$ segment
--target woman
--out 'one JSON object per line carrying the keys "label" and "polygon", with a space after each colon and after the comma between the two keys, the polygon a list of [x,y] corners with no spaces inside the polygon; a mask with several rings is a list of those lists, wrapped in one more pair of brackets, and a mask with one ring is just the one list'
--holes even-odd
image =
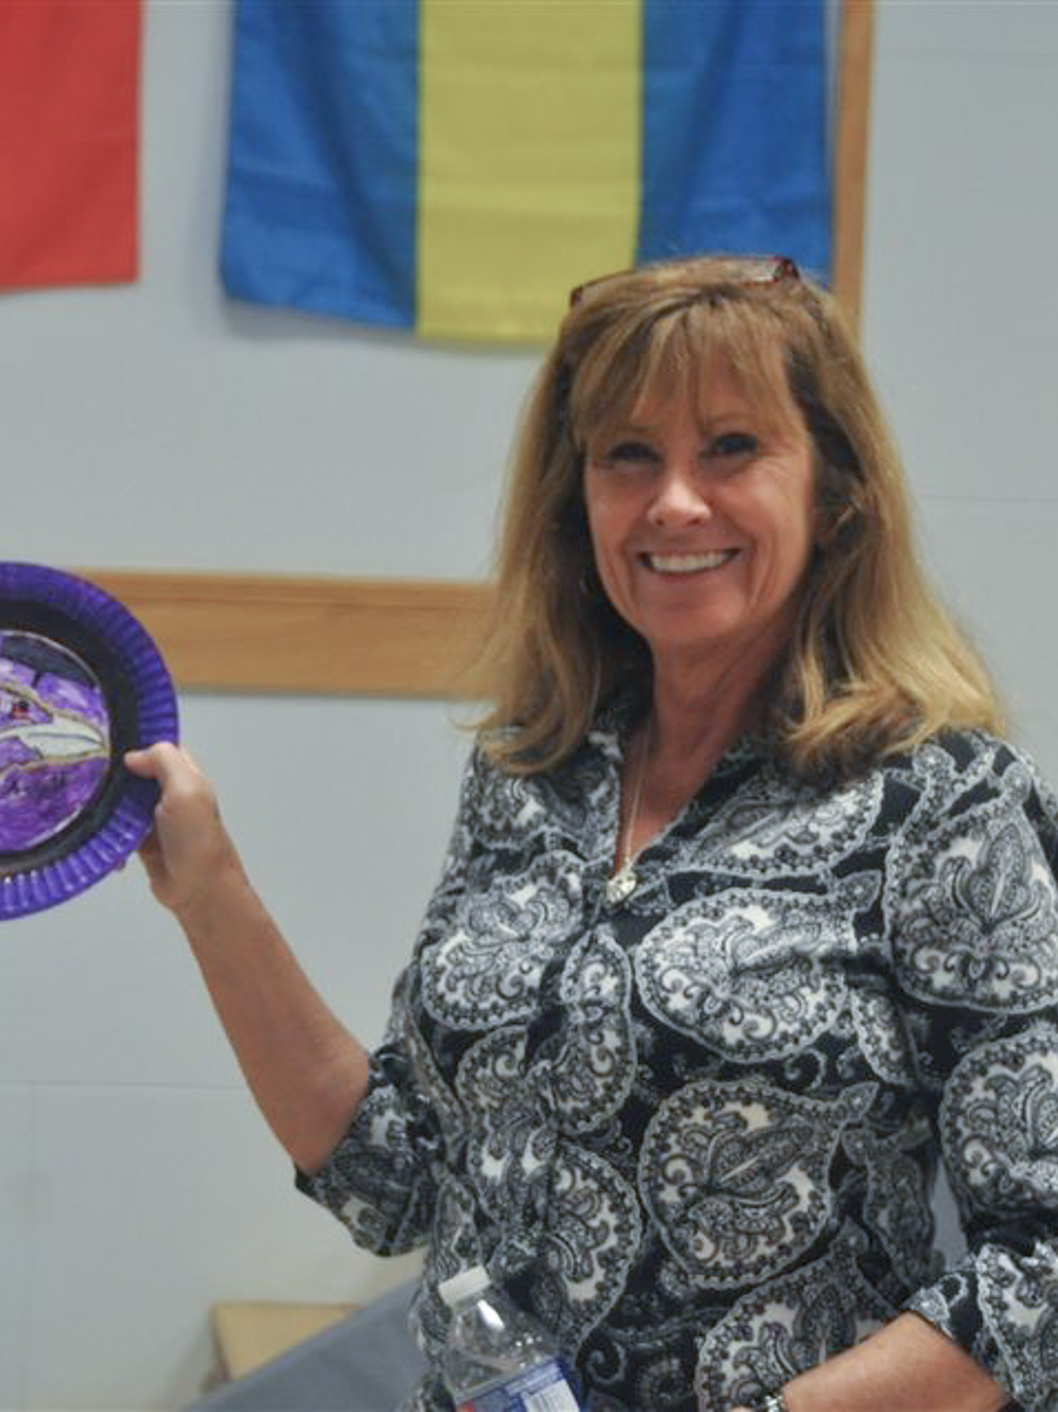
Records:
{"label": "woman", "polygon": [[[478,1262],[549,1323],[576,1362],[591,1407],[819,1412],[987,1412],[1015,1395],[1029,1412],[1051,1408],[1058,1367],[1058,1052],[1058,909],[1055,808],[1029,760],[997,738],[998,709],[985,673],[924,586],[912,553],[902,478],[853,342],[833,302],[786,262],[698,259],[613,276],[578,290],[528,408],[513,467],[490,656],[494,702],[466,776],[451,848],[382,1046],[369,1057],[316,996],[249,886],[204,780],[184,753],[164,745],[131,757],[129,767],[162,783],[156,830],[144,853],[154,889],[182,922],[262,1110],[299,1167],[299,1183],[380,1253],[429,1246],[417,1317],[425,1349],[436,1357],[447,1321],[437,1282]],[[965,1221],[971,1253],[947,1271],[933,1254],[929,1192],[942,1153]],[[437,1381],[420,1388],[415,1407],[448,1407]]]}

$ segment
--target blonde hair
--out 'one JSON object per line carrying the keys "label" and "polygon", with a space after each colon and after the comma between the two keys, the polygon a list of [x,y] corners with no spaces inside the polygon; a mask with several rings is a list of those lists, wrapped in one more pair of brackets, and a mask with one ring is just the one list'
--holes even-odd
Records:
{"label": "blonde hair", "polygon": [[951,726],[1001,730],[1001,710],[984,666],[931,592],[915,555],[905,479],[850,330],[836,302],[815,285],[782,271],[773,278],[748,277],[742,261],[704,257],[659,264],[596,282],[572,305],[528,401],[513,451],[504,525],[499,546],[492,625],[478,669],[492,708],[480,725],[484,751],[511,773],[550,769],[576,750],[600,705],[621,692],[649,698],[652,665],[646,643],[611,609],[595,573],[582,492],[585,443],[645,399],[679,393],[702,399],[711,368],[722,362],[751,400],[781,422],[800,415],[814,444],[822,543],[810,566],[797,626],[769,697],[768,737],[799,774],[843,777]]}

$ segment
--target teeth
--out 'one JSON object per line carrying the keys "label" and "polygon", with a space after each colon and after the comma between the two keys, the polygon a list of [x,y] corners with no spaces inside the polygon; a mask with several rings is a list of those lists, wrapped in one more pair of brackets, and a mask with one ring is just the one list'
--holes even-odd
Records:
{"label": "teeth", "polygon": [[689,573],[718,568],[732,558],[736,551],[728,550],[707,553],[691,554],[649,554],[645,556],[650,567],[655,571],[667,573]]}

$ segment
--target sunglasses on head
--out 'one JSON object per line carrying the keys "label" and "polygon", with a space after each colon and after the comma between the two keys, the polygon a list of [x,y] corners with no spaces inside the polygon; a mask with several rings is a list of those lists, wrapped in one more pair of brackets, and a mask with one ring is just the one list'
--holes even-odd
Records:
{"label": "sunglasses on head", "polygon": [[[744,286],[777,284],[788,281],[801,281],[800,271],[795,261],[788,256],[716,256],[717,263],[724,265],[724,274],[717,277],[716,284]],[[573,308],[581,302],[585,295],[611,282],[638,273],[633,267],[621,271],[598,277],[575,286],[570,292],[569,307]]]}

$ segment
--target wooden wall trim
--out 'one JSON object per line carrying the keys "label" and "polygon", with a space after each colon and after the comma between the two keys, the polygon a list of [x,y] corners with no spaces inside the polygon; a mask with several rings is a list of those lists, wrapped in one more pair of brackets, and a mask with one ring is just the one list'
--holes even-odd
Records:
{"label": "wooden wall trim", "polygon": [[837,83],[837,118],[834,163],[833,255],[833,290],[858,326],[861,314],[866,202],[866,187],[873,50],[874,0],[843,0],[840,19]]}
{"label": "wooden wall trim", "polygon": [[125,604],[156,640],[179,689],[445,698],[460,696],[460,677],[480,639],[487,609],[487,586],[471,582],[374,580],[309,577],[81,569],[77,571]]}

